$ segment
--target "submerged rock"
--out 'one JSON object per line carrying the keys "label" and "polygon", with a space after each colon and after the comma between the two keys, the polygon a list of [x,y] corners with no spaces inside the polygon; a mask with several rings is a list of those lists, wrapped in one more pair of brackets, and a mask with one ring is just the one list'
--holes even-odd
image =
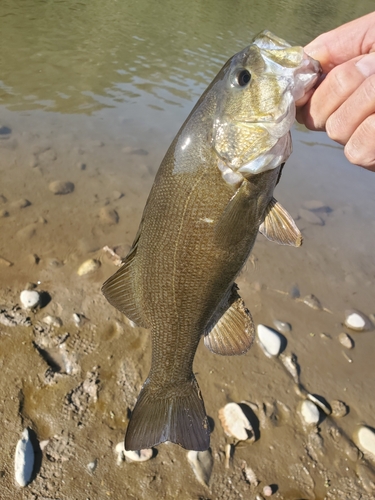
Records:
{"label": "submerged rock", "polygon": [[354,345],[354,343],[351,337],[347,334],[343,332],[339,334],[338,339],[341,344],[342,345],[348,349],[352,349]]}
{"label": "submerged rock", "polygon": [[49,189],[53,194],[58,195],[63,195],[68,194],[74,191],[74,187],[75,187],[73,183],[68,181],[62,181],[56,180],[58,181],[54,181],[49,184]]}
{"label": "submerged rock", "polygon": [[290,323],[289,323],[275,319],[273,322],[274,325],[279,332],[285,335],[286,334],[288,334],[292,329]]}
{"label": "submerged rock", "polygon": [[317,215],[309,210],[305,209],[300,209],[299,212],[300,217],[304,220],[312,224],[324,226],[324,222],[322,218]]}
{"label": "submerged rock", "polygon": [[322,310],[323,308],[320,301],[319,300],[315,295],[311,294],[306,296],[302,299],[303,301],[303,303],[315,310]]}
{"label": "submerged rock", "polygon": [[31,480],[32,475],[34,467],[35,456],[28,429],[26,428],[22,433],[22,437],[18,442],[16,447],[15,458],[15,480],[21,487],[25,487]]}

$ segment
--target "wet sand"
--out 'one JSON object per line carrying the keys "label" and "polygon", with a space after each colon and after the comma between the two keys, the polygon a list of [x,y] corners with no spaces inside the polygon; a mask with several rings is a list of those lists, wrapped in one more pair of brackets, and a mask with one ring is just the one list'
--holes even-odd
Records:
{"label": "wet sand", "polygon": [[[352,438],[361,423],[375,428],[373,389],[373,330],[355,333],[343,326],[346,309],[355,308],[368,315],[375,313],[373,244],[374,176],[346,163],[341,150],[322,136],[295,130],[295,150],[286,167],[275,197],[295,216],[304,236],[304,245],[299,249],[279,246],[259,237],[250,259],[237,282],[256,323],[272,326],[275,319],[289,322],[293,329],[284,336],[284,351],[278,358],[267,359],[257,342],[245,356],[230,358],[213,355],[200,344],[194,366],[213,427],[211,446],[214,465],[208,488],[198,482],[188,462],[185,450],[171,444],[159,446],[150,461],[143,463],[116,462],[115,446],[122,441],[131,409],[150,366],[150,341],[148,331],[134,327],[106,302],[100,291],[101,283],[117,269],[103,246],[115,247],[124,256],[132,243],[153,178],[171,138],[153,130],[136,138],[129,133],[127,142],[101,126],[99,118],[42,116],[42,120],[3,110],[3,124],[10,130],[1,139],[1,244],[0,337],[1,343],[0,418],[3,423],[0,486],[4,499],[152,499],[156,498],[207,499],[255,498],[265,485],[273,485],[275,499],[372,499],[375,494],[375,461],[357,448]],[[225,435],[218,418],[218,410],[229,402],[252,402],[255,443],[240,443],[233,447],[229,468],[225,468],[225,446],[235,442]],[[16,443],[25,427],[32,429],[37,460],[32,481],[24,490],[14,485],[14,456]],[[308,393],[321,397],[330,407],[335,399],[345,402],[350,412],[343,418],[321,414],[318,426],[306,426],[300,418],[300,405]],[[44,306],[33,311],[20,310],[20,292],[33,284],[39,292],[46,292]],[[73,182],[75,191],[64,195],[54,195],[48,185],[57,180]],[[323,208],[309,212],[321,218],[320,224],[312,223],[302,206],[309,200],[321,200]],[[95,272],[80,277],[77,273],[80,264],[94,258],[102,264]],[[284,365],[292,354],[299,370],[299,385]],[[321,311],[309,307],[302,299],[313,293],[323,305]],[[350,351],[338,342],[340,332],[347,332],[355,342]],[[255,472],[260,484],[249,484],[243,472],[245,465]],[[43,321],[48,315],[60,318],[63,326],[50,326]],[[79,326],[73,319],[74,312],[82,316]]]}

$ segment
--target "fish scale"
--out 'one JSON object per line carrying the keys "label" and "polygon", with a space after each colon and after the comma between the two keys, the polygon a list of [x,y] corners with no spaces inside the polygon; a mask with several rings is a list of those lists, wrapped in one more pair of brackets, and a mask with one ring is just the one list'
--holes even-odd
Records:
{"label": "fish scale", "polygon": [[298,247],[303,239],[292,219],[272,196],[285,162],[291,152],[290,128],[294,118],[294,101],[314,84],[319,74],[319,64],[306,56],[301,47],[293,47],[267,31],[254,38],[252,44],[229,60],[203,94],[176,136],[162,161],[145,207],[138,232],[131,250],[122,267],[103,284],[103,293],[110,302],[139,326],[151,328],[152,348],[151,368],[132,413],[125,439],[125,450],[141,450],[169,440],[191,450],[201,451],[209,448],[209,427],[203,400],[193,373],[193,361],[201,336],[208,350],[221,355],[236,355],[245,353],[252,345],[254,334],[253,321],[240,296],[234,281],[247,259],[260,230],[269,240]]}

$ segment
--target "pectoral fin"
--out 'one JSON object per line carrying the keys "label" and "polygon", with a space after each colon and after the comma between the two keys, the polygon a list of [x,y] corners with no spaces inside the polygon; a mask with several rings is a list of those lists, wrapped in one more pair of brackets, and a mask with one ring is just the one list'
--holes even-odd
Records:
{"label": "pectoral fin", "polygon": [[238,286],[234,284],[229,295],[216,312],[212,321],[206,330],[204,340],[205,346],[213,352],[222,355],[238,355],[243,354],[249,350],[253,342],[254,336],[254,324],[250,313],[246,308],[242,299],[237,292]]}
{"label": "pectoral fin", "polygon": [[273,198],[272,198],[266,210],[266,215],[263,222],[259,228],[259,231],[268,239],[284,245],[289,245],[297,247],[302,246],[303,238],[299,230],[294,221],[287,211]]}
{"label": "pectoral fin", "polygon": [[148,327],[144,318],[141,308],[137,302],[136,286],[134,276],[134,271],[136,259],[136,254],[138,238],[136,238],[134,245],[124,262],[121,268],[104,283],[102,287],[102,292],[111,305],[112,305],[125,315],[138,326],[146,328]]}

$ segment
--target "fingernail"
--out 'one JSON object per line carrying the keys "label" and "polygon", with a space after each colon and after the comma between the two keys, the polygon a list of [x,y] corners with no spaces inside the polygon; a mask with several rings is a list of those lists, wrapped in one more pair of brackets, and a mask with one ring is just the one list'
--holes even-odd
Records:
{"label": "fingernail", "polygon": [[358,61],[355,64],[359,71],[366,77],[367,77],[375,73],[375,53],[371,53],[364,56]]}

